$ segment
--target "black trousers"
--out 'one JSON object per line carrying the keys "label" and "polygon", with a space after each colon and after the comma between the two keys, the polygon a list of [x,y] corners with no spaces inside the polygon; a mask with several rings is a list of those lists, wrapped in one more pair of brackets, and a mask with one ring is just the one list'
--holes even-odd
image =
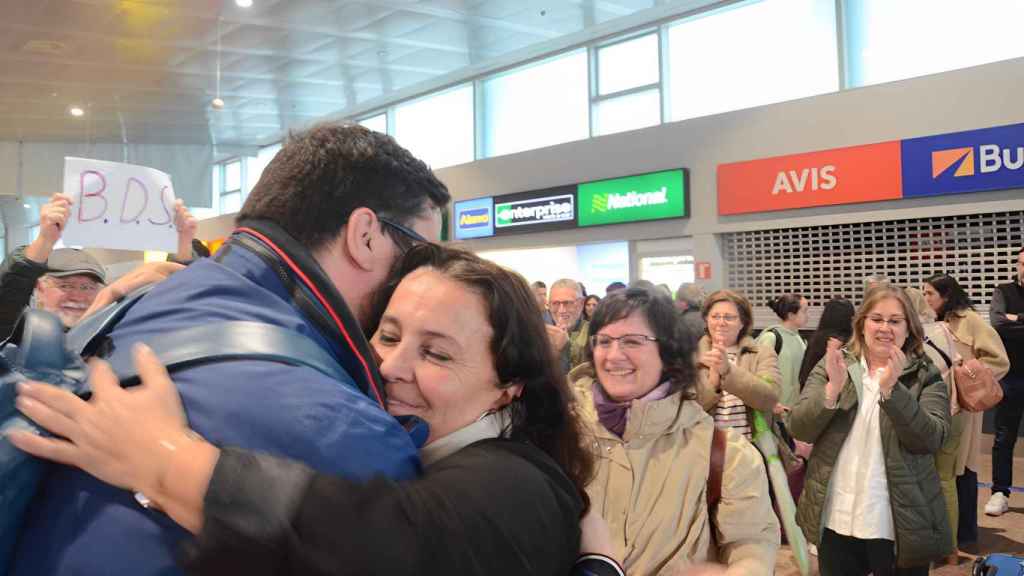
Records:
{"label": "black trousers", "polygon": [[1012,483],[1013,461],[1013,454],[1019,431],[1021,420],[1024,413],[1024,383],[1021,379],[1008,377],[1001,382],[1004,392],[1004,398],[996,408],[995,417],[995,434],[992,455],[993,484],[992,493],[1001,492],[1009,496]]}
{"label": "black trousers", "polygon": [[966,467],[964,474],[956,478],[959,508],[959,522],[957,528],[958,545],[975,543],[978,539],[978,523],[977,519],[978,509],[978,480],[976,472]]}
{"label": "black trousers", "polygon": [[861,539],[840,535],[826,528],[823,533],[818,551],[819,567],[821,576],[866,576],[870,573],[874,576],[928,576],[929,566],[909,568],[896,568],[894,541],[881,539]]}

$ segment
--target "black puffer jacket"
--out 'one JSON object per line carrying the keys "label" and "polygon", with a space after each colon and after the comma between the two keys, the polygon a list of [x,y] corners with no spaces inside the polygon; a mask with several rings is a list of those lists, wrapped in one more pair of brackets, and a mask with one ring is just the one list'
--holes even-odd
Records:
{"label": "black puffer jacket", "polygon": [[38,263],[26,257],[24,253],[26,247],[22,246],[16,249],[7,256],[0,265],[0,339],[5,339],[9,336],[22,313],[29,304],[38,279],[44,275],[48,270],[45,263]]}

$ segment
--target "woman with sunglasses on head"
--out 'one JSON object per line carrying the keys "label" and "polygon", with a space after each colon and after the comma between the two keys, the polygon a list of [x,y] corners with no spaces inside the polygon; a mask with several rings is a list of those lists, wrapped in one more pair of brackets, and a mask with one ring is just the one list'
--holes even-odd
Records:
{"label": "woman with sunglasses on head", "polygon": [[[693,360],[693,339],[678,320],[671,300],[655,288],[632,287],[605,297],[594,310],[585,354],[587,361],[569,373],[577,398],[577,411],[591,433],[588,442],[596,458],[596,475],[587,488],[593,509],[607,521],[615,553],[631,576],[666,574],[727,574],[739,576],[771,575],[780,536],[768,495],[768,484],[761,456],[751,444],[732,431],[714,432],[714,421],[693,398],[696,375]],[[709,484],[713,437],[720,434],[725,446],[720,470],[717,505],[709,495],[715,490]]]}
{"label": "woman with sunglasses on head", "polygon": [[789,419],[793,437],[814,445],[807,467],[804,491],[798,505],[797,520],[809,542],[817,545],[821,576],[906,576],[927,575],[930,562],[946,556],[951,550],[950,528],[934,459],[948,434],[950,416],[947,388],[938,370],[923,352],[923,331],[915,310],[902,289],[881,286],[870,291],[854,318],[853,337],[847,349],[830,342],[825,358],[813,370]]}

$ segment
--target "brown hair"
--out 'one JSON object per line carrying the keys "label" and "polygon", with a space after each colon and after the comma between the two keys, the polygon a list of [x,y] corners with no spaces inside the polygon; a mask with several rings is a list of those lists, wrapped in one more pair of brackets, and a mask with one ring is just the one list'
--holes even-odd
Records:
{"label": "brown hair", "polygon": [[878,286],[869,291],[864,301],[858,310],[853,322],[853,334],[849,345],[851,354],[858,357],[862,355],[866,347],[864,340],[864,327],[867,316],[879,302],[889,299],[896,299],[901,304],[908,328],[907,338],[902,348],[903,352],[907,354],[923,354],[924,331],[915,308],[906,294],[902,289],[892,286]]}
{"label": "brown hair", "polygon": [[706,323],[711,308],[716,304],[720,302],[730,302],[735,305],[739,313],[742,325],[738,338],[739,341],[751,334],[753,323],[753,313],[751,305],[745,297],[736,292],[727,289],[723,289],[715,292],[706,298],[702,308],[702,315]]}
{"label": "brown hair", "polygon": [[[403,148],[392,138],[355,124],[339,123],[322,123],[302,132],[290,135],[282,148],[269,163],[238,214],[237,220],[264,219],[275,222],[307,249],[315,251],[337,236],[355,209],[365,206],[382,216],[388,216],[401,224],[407,224],[426,210],[439,209],[443,212],[451,198],[446,186],[437,179],[427,165]],[[390,227],[384,227],[388,234],[394,234]]]}
{"label": "brown hair", "polygon": [[484,302],[492,332],[490,347],[500,387],[522,384],[522,394],[508,406],[512,422],[506,432],[507,437],[532,444],[553,459],[575,485],[584,504],[584,514],[589,508],[589,499],[584,489],[593,475],[593,458],[589,450],[583,448],[581,424],[570,407],[572,400],[566,377],[562,372],[551,348],[535,296],[523,277],[465,250],[431,244],[421,244],[413,247],[400,259],[377,294],[374,304],[374,324],[378,321],[402,278],[420,267],[429,267],[475,292]]}
{"label": "brown hair", "polygon": [[659,289],[631,286],[624,290],[614,292],[600,300],[590,321],[585,356],[587,361],[593,364],[593,336],[606,326],[624,319],[636,312],[643,316],[654,333],[663,367],[660,380],[670,379],[672,392],[681,390],[692,397],[692,388],[696,380],[696,369],[693,361],[697,339],[691,332],[687,324],[679,321],[671,299]]}

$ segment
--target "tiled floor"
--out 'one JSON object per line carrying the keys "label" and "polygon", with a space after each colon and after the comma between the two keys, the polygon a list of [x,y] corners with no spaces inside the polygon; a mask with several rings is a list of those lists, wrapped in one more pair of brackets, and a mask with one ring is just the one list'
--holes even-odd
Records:
{"label": "tiled floor", "polygon": [[[971,572],[971,566],[976,555],[983,555],[996,552],[1015,554],[1024,556],[1024,493],[1018,492],[1011,494],[1010,511],[998,518],[987,516],[983,513],[983,508],[990,495],[990,490],[979,487],[978,517],[979,525],[979,540],[976,547],[966,550],[961,550],[961,563],[957,566],[947,566],[932,569],[931,574],[938,576],[968,576]],[[782,576],[799,576],[792,554],[786,546],[779,554],[775,574]],[[986,453],[981,460],[981,470],[978,471],[979,481],[991,482],[991,458]],[[1024,485],[1024,457],[1016,457],[1014,467],[1014,485],[1019,486]],[[816,561],[812,556],[812,574],[818,575]]]}

